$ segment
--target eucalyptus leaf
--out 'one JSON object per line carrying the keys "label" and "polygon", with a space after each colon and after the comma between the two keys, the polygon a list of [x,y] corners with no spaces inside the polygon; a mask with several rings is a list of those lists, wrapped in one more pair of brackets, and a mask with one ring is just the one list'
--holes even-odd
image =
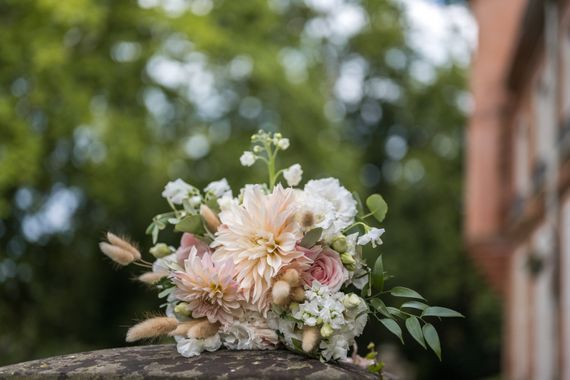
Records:
{"label": "eucalyptus leaf", "polygon": [[381,313],[383,315],[388,318],[392,318],[392,317],[386,306],[382,300],[378,298],[371,298],[370,303],[374,309]]}
{"label": "eucalyptus leaf", "polygon": [[420,299],[425,301],[425,298],[420,295],[420,294],[413,290],[405,287],[404,287],[399,286],[395,287],[390,290],[390,294],[393,296],[405,298],[413,298]]}
{"label": "eucalyptus leaf", "polygon": [[376,260],[376,261],[373,268],[371,277],[372,283],[372,287],[375,289],[379,291],[383,291],[384,285],[384,270],[382,257],[381,253]]}
{"label": "eucalyptus leaf", "polygon": [[323,229],[319,227],[317,227],[307,232],[303,238],[300,243],[301,246],[305,248],[310,248],[314,246],[320,239],[323,231]]}
{"label": "eucalyptus leaf", "polygon": [[388,210],[387,204],[381,195],[377,194],[373,194],[367,198],[366,203],[368,208],[374,217],[378,222],[382,222],[384,220]]}
{"label": "eucalyptus leaf", "polygon": [[412,336],[422,347],[426,348],[426,347],[421,326],[419,321],[416,317],[412,316],[408,318],[407,318],[405,322],[406,327],[408,331]]}
{"label": "eucalyptus leaf", "polygon": [[422,328],[424,338],[428,345],[434,352],[437,356],[441,362],[441,347],[439,337],[437,332],[433,325],[427,322]]}
{"label": "eucalyptus leaf", "polygon": [[188,215],[182,219],[179,223],[175,225],[175,230],[181,232],[188,232],[196,234],[203,233],[204,231],[201,217],[198,215]]}
{"label": "eucalyptus leaf", "polygon": [[385,318],[387,319],[380,319],[380,321],[388,330],[399,338],[403,345],[404,343],[402,333],[402,331],[398,323],[391,319]]}
{"label": "eucalyptus leaf", "polygon": [[387,308],[391,315],[403,319],[405,319],[409,316],[400,310],[396,308],[392,307],[387,307]]}
{"label": "eucalyptus leaf", "polygon": [[446,317],[457,317],[464,318],[464,316],[460,313],[451,309],[443,307],[436,306],[432,306],[425,309],[422,313],[422,317],[432,316],[437,317],[445,318]]}
{"label": "eucalyptus leaf", "polygon": [[428,306],[428,305],[424,303],[416,301],[409,301],[402,304],[400,308],[405,308],[421,310],[422,311],[429,307]]}

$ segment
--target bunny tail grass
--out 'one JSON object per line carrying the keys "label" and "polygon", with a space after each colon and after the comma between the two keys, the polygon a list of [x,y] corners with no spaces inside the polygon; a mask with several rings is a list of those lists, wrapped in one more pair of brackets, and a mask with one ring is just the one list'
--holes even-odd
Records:
{"label": "bunny tail grass", "polygon": [[126,239],[118,236],[110,232],[107,232],[106,236],[108,240],[111,244],[122,248],[130,252],[133,256],[135,260],[140,260],[141,258],[141,254],[137,248]]}
{"label": "bunny tail grass", "polygon": [[144,339],[157,337],[169,334],[172,331],[177,327],[178,322],[176,318],[162,317],[154,317],[156,318],[151,318],[139,323],[128,330],[126,337],[126,342],[132,342]]}

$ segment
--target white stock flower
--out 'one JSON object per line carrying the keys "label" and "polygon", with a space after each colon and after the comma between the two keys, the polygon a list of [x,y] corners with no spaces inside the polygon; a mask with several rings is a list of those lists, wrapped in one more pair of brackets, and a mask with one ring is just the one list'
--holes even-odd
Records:
{"label": "white stock flower", "polygon": [[256,159],[256,157],[253,152],[249,151],[245,151],[241,156],[240,158],[240,162],[242,166],[246,166],[247,167],[251,166],[255,163]]}
{"label": "white stock flower", "polygon": [[346,337],[341,334],[336,334],[327,339],[321,341],[320,346],[321,350],[321,355],[326,361],[335,360],[341,360],[346,359],[349,347],[349,343]]}
{"label": "white stock flower", "polygon": [[321,323],[328,324],[335,330],[340,330],[345,323],[343,312],[346,310],[343,301],[345,294],[341,292],[332,293],[328,287],[321,285],[318,281],[314,281],[310,289],[305,292],[306,301],[298,305],[292,312],[293,317],[301,321],[306,325],[310,326],[314,326]]}
{"label": "white stock flower", "polygon": [[211,182],[212,183],[208,184],[204,190],[204,192],[208,192],[215,196],[217,198],[221,198],[228,195],[231,197],[231,189],[225,177],[220,180]]}
{"label": "white stock flower", "polygon": [[204,339],[200,339],[188,338],[177,337],[177,350],[182,356],[187,357],[192,357],[198,355],[202,352],[206,350],[212,352],[217,350],[221,347],[222,343],[219,333],[212,336]]}
{"label": "white stock flower", "polygon": [[181,179],[178,179],[174,181],[168,182],[164,189],[161,196],[167,199],[174,204],[182,204],[183,200],[188,199],[190,194],[195,188]]}
{"label": "white stock flower", "polygon": [[288,138],[282,138],[280,139],[279,139],[276,145],[277,145],[279,149],[284,150],[288,149],[289,145],[290,147],[290,142]]}
{"label": "white stock flower", "polygon": [[384,227],[380,229],[372,227],[366,234],[362,235],[358,238],[357,244],[360,245],[366,245],[370,243],[371,243],[374,248],[378,245],[380,245],[383,243],[381,239],[381,237],[385,231]]}
{"label": "white stock flower", "polygon": [[285,345],[292,349],[296,349],[293,340],[301,342],[302,340],[302,329],[297,327],[298,323],[292,320],[285,318],[278,317],[280,316],[273,311],[269,311],[267,318],[267,324],[271,329],[279,331],[282,335],[282,340]]}
{"label": "white stock flower", "polygon": [[289,186],[296,186],[301,182],[302,178],[303,171],[300,165],[298,164],[294,164],[288,168],[283,171],[283,175]]}
{"label": "white stock flower", "polygon": [[328,241],[340,234],[342,230],[352,224],[357,213],[356,202],[350,192],[339,184],[338,178],[326,178],[325,179],[313,180],[309,181],[305,186],[301,202],[303,211],[311,211],[315,216],[316,221],[315,226],[323,228],[323,238]]}

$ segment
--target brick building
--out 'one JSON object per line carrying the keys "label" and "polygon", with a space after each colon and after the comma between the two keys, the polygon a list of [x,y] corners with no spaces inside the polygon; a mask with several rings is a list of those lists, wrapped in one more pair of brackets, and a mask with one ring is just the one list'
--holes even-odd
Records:
{"label": "brick building", "polygon": [[465,238],[471,256],[504,301],[504,372],[507,379],[570,379],[570,0],[471,0],[470,5],[479,26],[479,42],[473,61],[471,85],[475,106],[468,128],[468,134]]}

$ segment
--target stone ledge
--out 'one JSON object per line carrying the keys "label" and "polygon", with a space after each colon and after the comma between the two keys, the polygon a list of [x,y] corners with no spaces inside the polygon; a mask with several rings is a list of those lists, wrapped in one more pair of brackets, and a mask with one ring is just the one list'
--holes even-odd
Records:
{"label": "stone ledge", "polygon": [[355,366],[348,364],[328,364],[283,350],[269,351],[235,351],[221,350],[212,353],[206,352],[197,357],[185,358],[178,354],[174,345],[147,345],[108,349],[54,357],[15,364],[0,368],[0,379],[13,379],[17,378],[34,379],[93,379],[126,378],[162,379],[167,378],[220,379],[373,379],[378,377]]}

